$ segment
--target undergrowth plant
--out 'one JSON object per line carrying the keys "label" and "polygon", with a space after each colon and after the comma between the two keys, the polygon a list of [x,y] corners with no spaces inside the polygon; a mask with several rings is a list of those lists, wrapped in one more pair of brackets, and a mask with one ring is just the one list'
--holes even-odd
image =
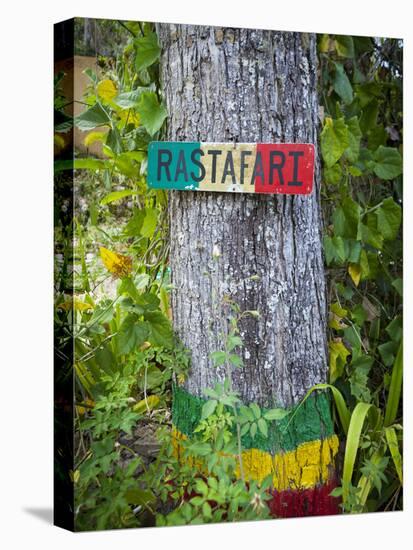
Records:
{"label": "undergrowth plant", "polygon": [[330,382],[337,408],[337,414],[346,443],[341,488],[335,492],[343,496],[343,510],[353,512],[398,509],[402,506],[402,466],[401,462],[402,426],[401,386],[402,378],[402,245],[400,228],[402,207],[402,50],[399,40],[362,37],[320,35],[319,40],[320,82],[323,121],[320,141],[323,166],[321,193],[325,224],[324,248],[329,280],[330,318],[329,322]]}

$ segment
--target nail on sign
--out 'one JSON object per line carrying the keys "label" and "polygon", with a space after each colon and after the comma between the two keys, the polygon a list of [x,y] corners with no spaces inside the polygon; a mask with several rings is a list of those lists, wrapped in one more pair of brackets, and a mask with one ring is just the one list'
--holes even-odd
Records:
{"label": "nail on sign", "polygon": [[313,187],[314,165],[314,144],[293,144],[213,143],[191,142],[150,142],[148,153],[148,188],[174,190],[260,193],[275,194],[310,194]]}

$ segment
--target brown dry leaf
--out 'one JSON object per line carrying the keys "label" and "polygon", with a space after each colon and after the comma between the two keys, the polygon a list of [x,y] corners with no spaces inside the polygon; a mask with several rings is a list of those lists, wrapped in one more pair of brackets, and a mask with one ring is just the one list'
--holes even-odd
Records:
{"label": "brown dry leaf", "polygon": [[379,317],[380,312],[378,307],[376,306],[370,301],[365,297],[363,297],[362,304],[363,307],[366,312],[368,321],[372,321],[378,317]]}

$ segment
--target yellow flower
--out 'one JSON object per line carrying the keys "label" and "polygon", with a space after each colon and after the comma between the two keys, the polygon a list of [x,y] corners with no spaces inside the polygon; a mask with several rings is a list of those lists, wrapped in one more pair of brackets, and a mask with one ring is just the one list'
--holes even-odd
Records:
{"label": "yellow flower", "polygon": [[122,255],[111,251],[103,247],[100,247],[100,253],[103,263],[110,273],[119,278],[126,277],[131,274],[132,268],[132,257]]}

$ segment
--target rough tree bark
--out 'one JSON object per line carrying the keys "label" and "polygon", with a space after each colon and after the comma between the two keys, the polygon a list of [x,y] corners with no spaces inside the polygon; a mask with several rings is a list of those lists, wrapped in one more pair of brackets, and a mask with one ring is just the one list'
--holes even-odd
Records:
{"label": "rough tree bark", "polygon": [[[169,196],[170,236],[171,241],[170,262],[173,283],[172,306],[174,328],[191,353],[191,371],[185,387],[190,395],[201,397],[204,389],[225,378],[225,367],[217,369],[211,365],[210,353],[222,349],[220,333],[228,331],[228,309],[222,304],[228,295],[244,310],[259,310],[259,320],[252,317],[241,320],[241,333],[245,346],[242,351],[244,367],[233,371],[233,384],[244,402],[255,402],[262,407],[293,407],[313,384],[327,381],[327,368],[325,279],[321,243],[321,218],[319,202],[320,175],[319,164],[316,159],[314,192],[308,196],[286,196],[170,191]],[[159,24],[157,29],[161,46],[161,83],[169,115],[164,139],[173,141],[291,143],[317,143],[318,118],[316,36],[310,34],[227,28]],[[218,262],[213,259],[214,246],[221,254]],[[217,308],[225,313],[217,316]]]}

